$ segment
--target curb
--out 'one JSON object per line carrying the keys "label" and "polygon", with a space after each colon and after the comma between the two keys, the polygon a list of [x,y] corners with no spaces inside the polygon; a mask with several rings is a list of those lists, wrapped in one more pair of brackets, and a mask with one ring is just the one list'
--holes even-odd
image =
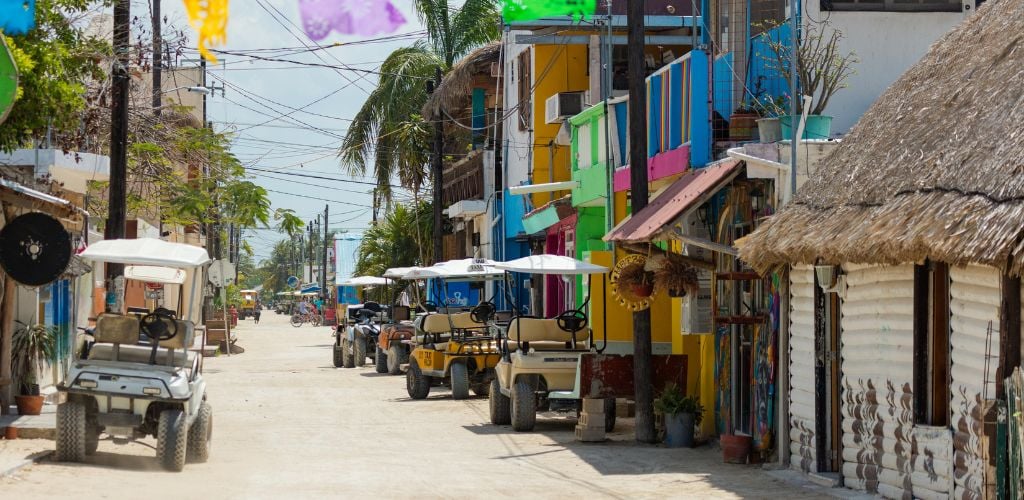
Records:
{"label": "curb", "polygon": [[8,477],[14,474],[18,471],[28,466],[39,462],[51,456],[55,452],[52,450],[45,450],[47,451],[36,452],[20,462],[4,470],[0,470],[0,478]]}

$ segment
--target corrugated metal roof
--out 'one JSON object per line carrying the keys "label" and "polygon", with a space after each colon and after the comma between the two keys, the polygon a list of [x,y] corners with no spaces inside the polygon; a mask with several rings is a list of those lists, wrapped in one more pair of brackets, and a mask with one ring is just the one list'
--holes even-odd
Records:
{"label": "corrugated metal roof", "polygon": [[644,208],[621,223],[604,237],[604,241],[625,242],[647,242],[657,238],[666,226],[676,221],[684,212],[697,207],[704,196],[712,194],[734,178],[739,172],[739,160],[727,159],[703,168],[689,171],[663,191]]}

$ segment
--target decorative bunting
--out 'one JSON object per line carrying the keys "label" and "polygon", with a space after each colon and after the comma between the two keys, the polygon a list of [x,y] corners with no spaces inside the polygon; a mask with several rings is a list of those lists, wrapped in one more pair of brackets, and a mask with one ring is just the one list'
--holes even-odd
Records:
{"label": "decorative bunting", "polygon": [[554,17],[571,16],[576,19],[591,16],[596,11],[596,0],[503,0],[503,9],[502,14],[505,22],[516,21],[529,21],[547,17]]}
{"label": "decorative bunting", "polygon": [[6,35],[23,35],[35,27],[35,0],[0,0],[0,32]]}
{"label": "decorative bunting", "polygon": [[326,37],[332,30],[343,34],[372,35],[392,33],[406,22],[405,16],[388,0],[298,0],[303,29],[310,38],[317,41]]}
{"label": "decorative bunting", "polygon": [[217,62],[216,57],[207,49],[207,45],[222,45],[226,40],[226,29],[228,18],[228,0],[183,0],[187,12],[190,24],[198,33],[197,47],[199,51],[204,58],[212,62]]}

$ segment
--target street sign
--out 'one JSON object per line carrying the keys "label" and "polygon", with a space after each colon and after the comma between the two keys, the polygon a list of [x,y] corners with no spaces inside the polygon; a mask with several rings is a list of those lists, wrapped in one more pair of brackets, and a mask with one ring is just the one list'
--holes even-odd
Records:
{"label": "street sign", "polygon": [[208,273],[210,282],[215,286],[222,287],[228,286],[234,282],[236,278],[236,274],[234,265],[228,261],[224,260],[215,260],[210,265]]}
{"label": "street sign", "polygon": [[300,279],[295,276],[289,276],[286,281],[288,286],[292,288],[297,288],[299,284],[299,280]]}

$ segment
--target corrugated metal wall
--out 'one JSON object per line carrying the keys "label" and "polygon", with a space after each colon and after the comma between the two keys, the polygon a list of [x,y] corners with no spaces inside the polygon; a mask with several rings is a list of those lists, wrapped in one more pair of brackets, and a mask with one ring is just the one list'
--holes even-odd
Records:
{"label": "corrugated metal wall", "polygon": [[791,463],[793,468],[807,472],[816,471],[814,424],[815,420],[814,375],[814,281],[813,268],[809,266],[794,266],[790,273],[790,392],[790,437]]}
{"label": "corrugated metal wall", "polygon": [[[996,269],[982,265],[950,269],[951,287],[951,373],[952,377],[951,420],[954,431],[954,498],[981,498],[984,482],[984,460],[982,456],[982,403],[984,397],[995,398],[995,372],[998,365],[999,335],[1000,274]],[[989,364],[986,374],[986,339],[991,324],[992,333]],[[985,388],[985,379],[990,381]]]}
{"label": "corrugated metal wall", "polygon": [[911,489],[912,435],[913,420],[911,382],[913,378],[913,264],[895,266],[845,266],[847,289],[841,307],[842,405],[842,471],[847,487],[878,493],[891,498],[899,498],[909,494]]}

